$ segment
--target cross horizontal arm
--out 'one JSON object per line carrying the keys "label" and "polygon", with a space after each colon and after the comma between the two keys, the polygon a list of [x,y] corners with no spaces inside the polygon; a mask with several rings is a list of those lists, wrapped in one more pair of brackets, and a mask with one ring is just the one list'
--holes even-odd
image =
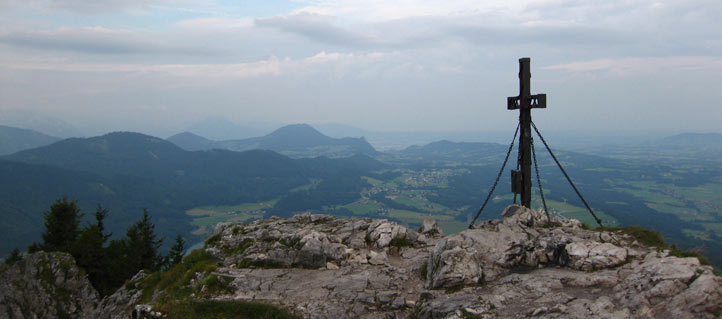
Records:
{"label": "cross horizontal arm", "polygon": [[[537,94],[535,95],[531,95],[531,99],[530,101],[529,108],[546,108],[546,94]],[[522,101],[520,97],[507,97],[507,106],[508,110],[518,109],[522,108]]]}

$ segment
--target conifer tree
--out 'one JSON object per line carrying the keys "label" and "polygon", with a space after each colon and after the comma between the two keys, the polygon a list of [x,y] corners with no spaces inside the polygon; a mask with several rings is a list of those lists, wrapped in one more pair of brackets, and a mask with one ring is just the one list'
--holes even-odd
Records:
{"label": "conifer tree", "polygon": [[144,209],[141,220],[130,226],[127,230],[127,250],[129,266],[138,270],[145,269],[152,271],[158,271],[162,265],[163,258],[159,253],[160,246],[162,245],[162,239],[156,239],[156,235],[154,231],[155,226],[151,221],[146,209]]}
{"label": "conifer tree", "polygon": [[82,215],[76,201],[69,201],[65,196],[55,202],[45,214],[45,231],[42,235],[43,242],[38,248],[47,251],[55,251],[70,252],[75,241],[79,234],[79,225]]}
{"label": "conifer tree", "polygon": [[186,249],[185,245],[186,243],[183,237],[179,234],[175,237],[175,242],[165,259],[165,267],[168,269],[182,261]]}
{"label": "conifer tree", "polygon": [[113,257],[108,255],[105,245],[111,234],[105,234],[103,222],[109,212],[98,204],[95,214],[96,223],[92,225],[87,225],[80,233],[73,246],[72,254],[76,261],[77,265],[83,268],[88,274],[89,279],[95,288],[103,295],[110,292],[107,281],[108,275],[108,266]]}
{"label": "conifer tree", "polygon": [[23,259],[18,248],[15,248],[11,253],[5,260],[5,264],[7,265],[11,265]]}

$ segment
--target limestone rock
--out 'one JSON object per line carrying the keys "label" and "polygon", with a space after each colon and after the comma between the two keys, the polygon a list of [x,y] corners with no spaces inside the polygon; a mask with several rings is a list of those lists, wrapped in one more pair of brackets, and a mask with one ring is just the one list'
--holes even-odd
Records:
{"label": "limestone rock", "polygon": [[[191,280],[197,283],[211,276],[221,278],[226,287],[211,294],[193,297],[220,300],[240,300],[267,303],[288,309],[304,318],[549,318],[567,319],[588,318],[610,319],[633,318],[718,319],[722,308],[722,278],[715,276],[711,267],[702,265],[694,258],[678,258],[642,245],[620,232],[584,230],[578,221],[553,217],[550,224],[545,213],[511,206],[506,210],[504,219],[485,222],[455,235],[438,238],[429,232],[419,233],[387,220],[359,219],[338,219],[328,216],[304,214],[288,218],[271,218],[246,225],[220,224],[204,249],[219,259],[212,273],[196,273]],[[164,316],[154,310],[154,303],[138,305],[145,273],[141,272],[115,293],[99,302],[94,312],[81,311],[76,318],[120,319],[135,316],[148,318]],[[84,300],[94,300],[91,293]],[[9,285],[4,279],[0,284]]]}
{"label": "limestone rock", "polygon": [[436,237],[443,236],[443,232],[439,227],[435,219],[425,218],[422,225],[419,229],[419,233],[423,234],[424,235],[432,237]]}
{"label": "limestone rock", "polygon": [[566,245],[565,250],[568,260],[567,265],[572,268],[587,271],[617,266],[625,262],[627,257],[627,250],[608,243],[601,243],[589,241],[579,241]]}
{"label": "limestone rock", "polygon": [[144,271],[140,271],[125,284],[114,293],[112,295],[104,297],[98,304],[90,318],[103,319],[126,319],[130,317],[135,308],[135,307],[141,296],[142,290],[142,281],[149,275]]}
{"label": "limestone rock", "polygon": [[[301,214],[287,219],[271,219],[257,221],[248,225],[219,224],[216,228],[213,238],[217,238],[206,250],[224,261],[225,265],[235,265],[240,268],[265,268],[270,267],[293,268],[325,268],[330,261],[340,266],[350,263],[366,263],[363,251],[384,249],[392,245],[401,246],[424,246],[425,242],[420,241],[418,233],[405,227],[386,220],[358,219],[338,219],[324,215]],[[382,257],[369,259],[378,264],[382,264],[386,254]]]}
{"label": "limestone rock", "polygon": [[0,271],[0,318],[24,319],[22,318],[92,318],[92,313],[99,300],[99,296],[86,277],[76,265],[74,259],[69,254],[56,252],[49,253],[40,251],[29,255],[13,265]]}

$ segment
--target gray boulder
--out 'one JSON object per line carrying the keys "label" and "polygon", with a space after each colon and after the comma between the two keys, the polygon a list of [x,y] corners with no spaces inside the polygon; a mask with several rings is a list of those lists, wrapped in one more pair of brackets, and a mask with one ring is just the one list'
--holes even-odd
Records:
{"label": "gray boulder", "polygon": [[56,252],[47,253],[41,251],[26,256],[20,261],[5,269],[0,270],[0,318],[16,319],[47,318],[92,318],[92,314],[99,300],[99,296],[86,277],[76,265],[74,259],[69,254]]}

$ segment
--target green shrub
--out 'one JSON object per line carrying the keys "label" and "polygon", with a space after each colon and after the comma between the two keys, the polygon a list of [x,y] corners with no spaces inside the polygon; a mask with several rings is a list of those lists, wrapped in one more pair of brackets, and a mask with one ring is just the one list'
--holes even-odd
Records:
{"label": "green shrub", "polygon": [[411,244],[408,238],[402,237],[404,238],[394,238],[390,241],[389,245],[393,247],[404,247],[411,246]]}
{"label": "green shrub", "polygon": [[365,240],[366,245],[370,245],[372,242],[372,241],[371,237],[369,233],[366,233],[364,240]]}
{"label": "green shrub", "polygon": [[219,242],[222,237],[222,233],[220,233],[210,237],[205,241],[204,246],[205,247],[207,247],[218,242]]}
{"label": "green shrub", "polygon": [[211,294],[226,293],[231,293],[234,291],[230,285],[231,280],[229,278],[219,277],[213,274],[206,278],[203,282],[207,290],[207,293]]}
{"label": "green shrub", "polygon": [[141,284],[142,290],[140,301],[146,303],[150,301],[155,291],[164,291],[159,300],[161,303],[165,301],[185,298],[194,292],[194,288],[189,286],[190,282],[194,277],[195,273],[203,273],[207,274],[213,272],[217,267],[217,259],[211,255],[202,250],[195,250],[185,257],[182,262],[163,272],[155,272],[144,279]]}

